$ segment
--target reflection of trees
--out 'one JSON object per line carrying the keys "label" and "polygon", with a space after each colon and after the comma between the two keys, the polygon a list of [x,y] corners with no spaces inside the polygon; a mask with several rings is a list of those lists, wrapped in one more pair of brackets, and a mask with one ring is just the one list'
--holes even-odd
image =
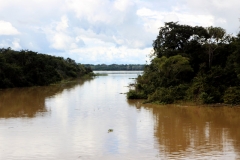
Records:
{"label": "reflection of trees", "polygon": [[[146,108],[151,108],[155,119],[155,136],[157,139],[159,146],[161,155],[165,154],[165,156],[174,156],[179,157],[180,154],[185,157],[196,157],[196,155],[203,156],[219,156],[224,153],[231,152],[235,152],[239,156],[235,158],[240,158],[240,118],[239,114],[240,112],[240,108],[236,107],[205,107],[187,106],[189,107],[171,105],[165,106],[159,106],[157,107],[153,105],[148,104],[143,106]],[[130,101],[129,105],[135,105],[131,103]],[[139,109],[139,105],[137,108]]]}
{"label": "reflection of trees", "polygon": [[135,99],[128,99],[127,101],[130,106],[133,106],[137,108],[138,109],[139,109],[143,106],[142,105],[143,100]]}
{"label": "reflection of trees", "polygon": [[45,114],[47,111],[45,104],[45,98],[53,96],[59,94],[65,90],[70,90],[75,87],[80,85],[81,86],[85,82],[90,80],[91,79],[85,80],[80,79],[80,80],[73,81],[66,83],[57,84],[57,85],[39,87],[19,88],[0,90],[0,118],[22,117],[35,117],[37,113],[38,114]]}

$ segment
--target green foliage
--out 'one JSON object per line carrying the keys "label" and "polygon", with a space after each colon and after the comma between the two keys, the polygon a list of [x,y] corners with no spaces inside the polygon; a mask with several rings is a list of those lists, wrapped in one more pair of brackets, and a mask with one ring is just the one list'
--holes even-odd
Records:
{"label": "green foliage", "polygon": [[178,84],[183,82],[188,79],[184,76],[188,75],[186,74],[193,71],[193,70],[189,64],[189,62],[188,58],[184,57],[183,57],[180,55],[176,55],[168,58],[164,56],[160,58],[156,58],[152,60],[152,64],[154,65],[155,71],[159,76],[159,80],[161,80],[159,86],[170,86]]}
{"label": "green foliage", "polygon": [[186,95],[186,91],[188,87],[187,85],[181,84],[177,86],[172,86],[167,88],[163,87],[156,89],[154,93],[149,95],[147,101],[147,102],[151,102],[163,104],[168,104],[172,103],[177,100],[181,100],[184,99],[185,95]]}
{"label": "green foliage", "polygon": [[175,100],[183,98],[186,89],[187,89],[184,84],[185,83],[189,81],[188,76],[193,70],[191,67],[187,58],[180,55],[176,55],[168,58],[164,56],[160,58],[154,58],[149,66],[146,67],[143,76],[139,76],[137,79],[136,91],[130,91],[129,94],[128,98],[135,97],[139,95],[148,95],[148,101],[150,102],[157,101],[160,103],[171,103]]}
{"label": "green foliage", "polygon": [[130,99],[146,99],[146,95],[142,92],[138,92],[134,90],[130,90],[127,94],[127,98]]}
{"label": "green foliage", "polygon": [[65,59],[61,57],[56,57],[48,55],[43,54],[39,54],[35,52],[26,50],[17,51],[11,50],[11,48],[6,49],[2,48],[0,51],[0,66],[1,64],[0,72],[0,88],[18,87],[22,87],[40,85],[39,86],[52,84],[67,78],[75,78],[92,72],[92,70],[80,64],[78,64],[73,60],[69,58]]}
{"label": "green foliage", "polygon": [[206,30],[208,34],[208,38],[206,40],[202,41],[203,46],[206,48],[206,51],[208,55],[208,60],[209,68],[211,68],[212,67],[213,59],[216,53],[216,50],[224,44],[232,42],[231,41],[231,36],[226,34],[226,31],[222,28],[218,27],[214,27],[210,26],[212,27],[207,27]]}
{"label": "green foliage", "polygon": [[234,39],[233,43],[230,44],[232,52],[233,52],[228,58],[227,64],[228,70],[230,70],[234,72],[234,75],[235,73],[237,77],[239,82],[240,82],[240,33],[237,35],[239,36]]}
{"label": "green foliage", "polygon": [[91,64],[85,64],[85,66],[91,68],[93,70],[97,70],[95,71],[99,70],[104,71],[102,70],[117,71],[121,71],[119,70],[124,71],[124,70],[131,71],[140,71],[144,70],[145,65],[141,64],[113,64],[109,65],[103,64],[99,64],[95,65]]}
{"label": "green foliage", "polygon": [[165,23],[165,26],[160,28],[159,33],[159,34],[156,39],[153,43],[154,54],[158,57],[166,56],[167,57],[173,56],[182,53],[180,54],[186,53],[186,51],[190,48],[192,44],[197,44],[194,42],[199,42],[197,41],[204,39],[201,37],[205,37],[208,35],[206,30],[202,27],[193,27],[186,25],[180,25],[175,22],[167,22],[169,23]]}
{"label": "green foliage", "polygon": [[[237,100],[240,83],[240,32],[235,38],[226,33],[225,30],[219,27],[209,27],[205,28],[196,26],[180,25],[174,22],[169,22],[164,24],[166,25],[160,28],[159,34],[154,42],[153,41],[154,56],[150,64],[145,67],[143,75],[139,76],[136,80],[136,86],[135,94],[142,93],[148,97],[147,102],[168,103],[172,103],[177,100],[183,100],[185,99],[197,101],[204,103],[240,103]],[[235,93],[236,97],[233,96]]]}
{"label": "green foliage", "polygon": [[209,104],[214,102],[213,98],[214,97],[205,92],[202,92],[200,95],[200,100],[205,104]]}
{"label": "green foliage", "polygon": [[202,102],[203,103],[213,103],[222,102],[222,93],[225,91],[226,87],[224,84],[227,78],[226,72],[219,66],[214,66],[210,70],[205,73],[206,72],[201,72],[196,75],[193,79],[191,86],[188,90],[188,98],[193,100]]}
{"label": "green foliage", "polygon": [[175,98],[174,97],[174,91],[172,87],[166,88],[162,87],[162,88],[157,89],[153,94],[149,95],[147,102],[152,102],[164,104],[166,103],[168,104],[173,103]]}
{"label": "green foliage", "polygon": [[225,91],[224,95],[223,99],[224,97],[224,103],[231,104],[240,104],[240,87],[230,87]]}

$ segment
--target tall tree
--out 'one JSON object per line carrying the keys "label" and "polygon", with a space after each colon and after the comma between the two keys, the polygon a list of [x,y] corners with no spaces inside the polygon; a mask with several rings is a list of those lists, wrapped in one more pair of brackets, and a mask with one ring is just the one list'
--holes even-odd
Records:
{"label": "tall tree", "polygon": [[211,27],[207,27],[206,30],[208,34],[208,37],[204,40],[200,42],[206,47],[206,48],[208,56],[208,62],[209,68],[211,68],[213,60],[213,58],[216,54],[215,53],[216,49],[218,49],[221,45],[232,42],[231,41],[231,37],[228,33],[227,35],[226,32],[223,28],[219,27],[215,27],[209,26]]}
{"label": "tall tree", "polygon": [[199,26],[194,27],[187,25],[181,25],[176,22],[169,22],[164,24],[166,25],[162,27],[161,27],[159,31],[159,34],[156,39],[153,43],[154,54],[158,57],[160,57],[164,56],[168,57],[176,55],[180,53],[181,54],[185,53],[189,47],[187,46],[190,44],[195,44],[189,42],[197,42],[200,40],[204,40],[207,35],[207,31],[202,27],[197,27]]}

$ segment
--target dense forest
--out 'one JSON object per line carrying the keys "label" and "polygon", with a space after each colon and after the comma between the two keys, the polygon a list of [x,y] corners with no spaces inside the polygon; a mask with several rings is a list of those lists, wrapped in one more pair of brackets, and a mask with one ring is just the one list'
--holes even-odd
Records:
{"label": "dense forest", "polygon": [[131,71],[136,71],[136,70],[140,71],[144,70],[144,66],[146,65],[140,64],[113,64],[109,65],[103,64],[99,64],[95,65],[91,64],[83,64],[87,67],[89,67],[93,70],[100,71],[107,71],[105,70],[114,71],[122,71],[126,70]]}
{"label": "dense forest", "polygon": [[24,87],[31,86],[40,86],[47,85],[58,82],[62,80],[72,78],[76,78],[88,74],[92,72],[91,68],[85,66],[81,64],[78,64],[73,60],[69,58],[65,59],[62,57],[57,57],[26,50],[15,51],[10,48],[2,48],[0,51],[0,88]]}
{"label": "dense forest", "polygon": [[129,91],[127,95],[128,99],[137,99],[135,98],[148,99],[144,102],[161,103],[173,103],[179,100],[187,100],[194,101],[206,104],[213,103],[240,104],[240,32],[236,37],[226,33],[225,29],[218,27],[208,27],[181,25],[176,22],[169,22],[160,28],[158,36],[153,42],[153,57],[150,64],[145,67],[143,74],[139,76],[136,80],[134,89]]}

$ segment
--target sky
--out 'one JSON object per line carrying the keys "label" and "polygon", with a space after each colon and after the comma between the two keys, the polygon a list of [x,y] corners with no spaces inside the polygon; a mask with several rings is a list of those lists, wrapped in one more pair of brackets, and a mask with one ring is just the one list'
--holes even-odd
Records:
{"label": "sky", "polygon": [[0,48],[6,48],[10,47],[15,50],[31,50],[40,53],[74,59],[77,63],[88,64],[146,64],[149,60],[149,56],[152,52],[152,42],[156,39],[160,27],[164,26],[164,22],[176,21],[180,24],[185,24],[193,26],[201,26],[205,27],[212,26],[225,28],[227,33],[235,35],[240,31],[240,0],[141,0],[0,0]]}

